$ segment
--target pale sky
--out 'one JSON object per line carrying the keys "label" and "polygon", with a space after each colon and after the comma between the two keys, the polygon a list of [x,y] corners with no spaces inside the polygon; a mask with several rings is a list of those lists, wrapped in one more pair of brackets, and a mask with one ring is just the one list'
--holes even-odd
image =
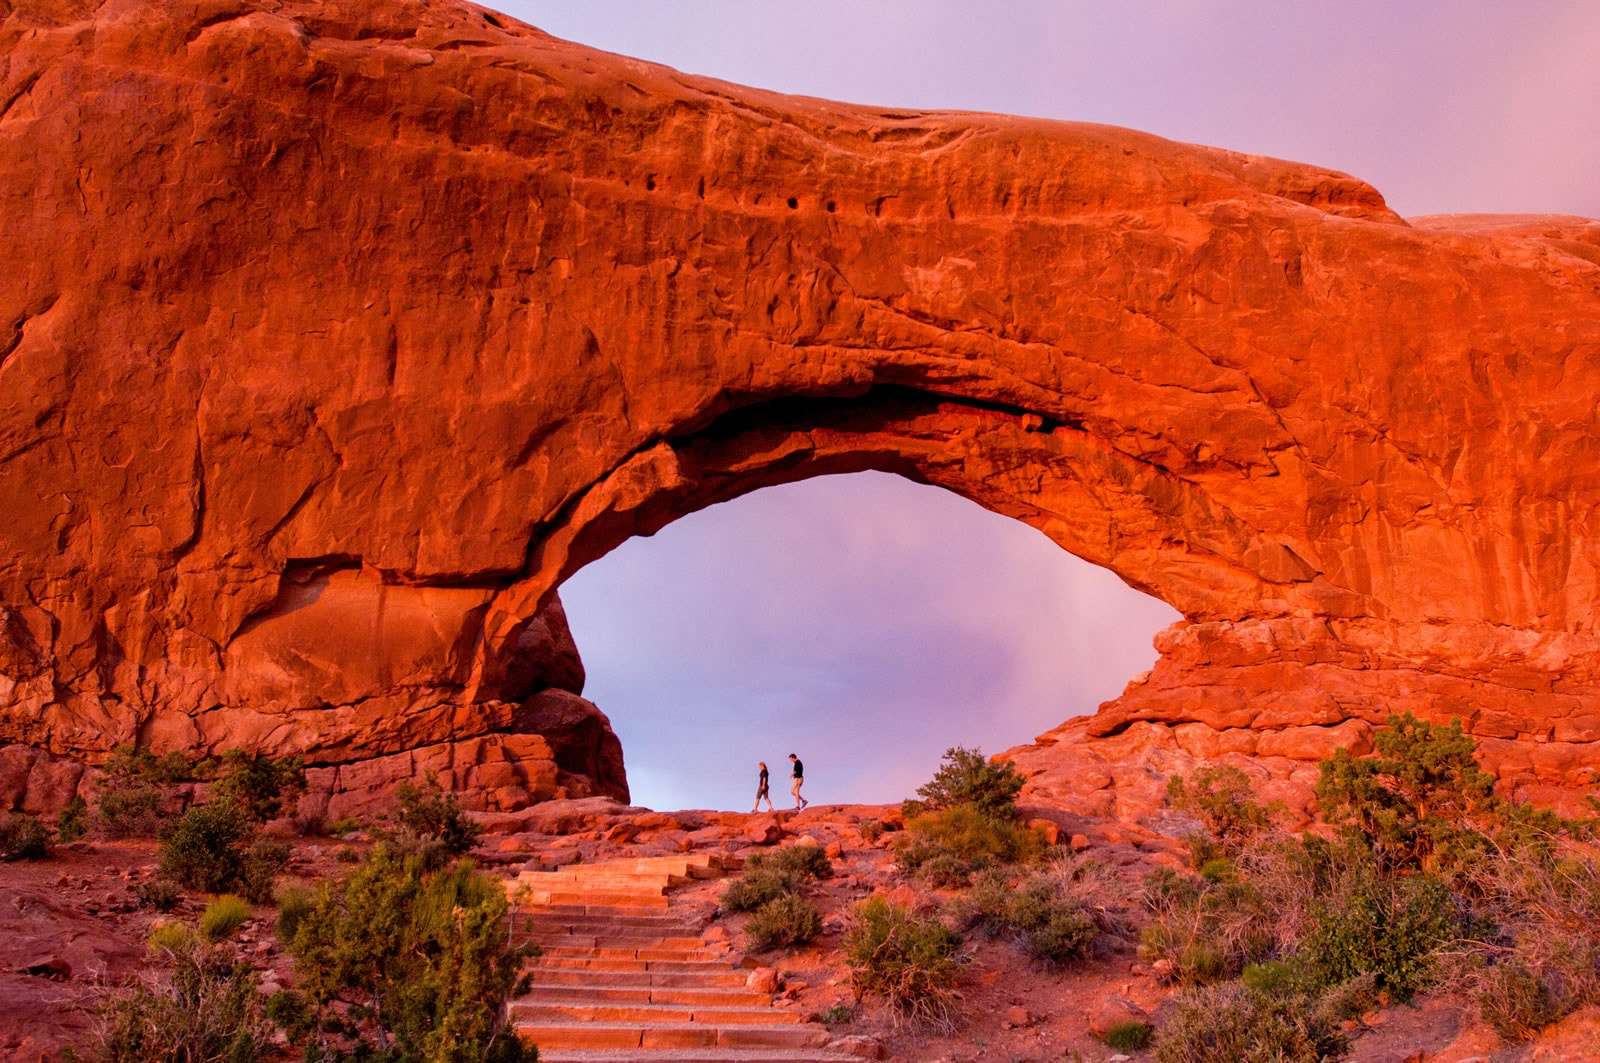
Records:
{"label": "pale sky", "polygon": [[[950,743],[1003,749],[1098,705],[1154,660],[1150,637],[1177,614],[1059,549],[1034,531],[941,491],[875,473],[772,488],[682,519],[652,538],[633,540],[574,576],[561,590],[590,675],[586,694],[608,713],[622,738],[636,802],[662,807],[747,807],[759,758],[769,763],[779,804],[787,800],[787,752],[802,755],[813,801],[892,801],[908,795]],[[1178,139],[1332,166],[1373,182],[1402,215],[1472,211],[1600,213],[1600,2],[1556,2],[1130,3],[810,0],[802,5],[732,0],[503,2],[498,7],[561,38],[763,88],[878,105],[994,111],[1123,125]]]}

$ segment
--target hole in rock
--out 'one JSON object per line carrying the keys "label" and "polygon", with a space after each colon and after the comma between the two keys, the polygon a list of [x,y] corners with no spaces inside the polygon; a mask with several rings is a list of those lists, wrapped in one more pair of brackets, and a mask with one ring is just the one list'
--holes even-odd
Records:
{"label": "hole in rock", "polygon": [[1072,716],[1092,711],[1156,659],[1151,637],[1179,616],[1169,605],[1130,588],[1111,572],[1069,554],[1036,530],[948,492],[881,472],[823,476],[765,489],[678,519],[653,537],[633,539],[568,578],[560,590],[588,675],[585,694],[608,714],[623,744],[634,803],[660,808],[749,808],[758,759],[768,762],[777,806],[789,805],[787,753],[796,751],[807,765],[807,797],[815,803],[897,801],[914,793],[949,745],[980,746],[987,754],[1023,743]]}

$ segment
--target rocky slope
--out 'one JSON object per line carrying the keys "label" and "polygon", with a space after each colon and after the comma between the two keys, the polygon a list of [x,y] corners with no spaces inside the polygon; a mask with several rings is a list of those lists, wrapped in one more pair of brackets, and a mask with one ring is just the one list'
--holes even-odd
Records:
{"label": "rocky slope", "polygon": [[1392,708],[1463,718],[1512,786],[1560,797],[1588,782],[1600,725],[1600,644],[1594,625],[1600,357],[1600,225],[1577,218],[1399,219],[1370,185],[1331,170],[1170,142],[1127,130],[998,116],[871,109],[742,88],[575,46],[464,2],[401,0],[2,0],[0,18],[0,223],[12,252],[0,286],[0,742],[8,742],[0,803],[44,807],[64,799],[89,763],[117,743],[302,752],[351,803],[381,781],[437,764],[485,808],[586,786],[621,795],[621,759],[602,717],[581,700],[551,612],[560,579],[629,537],[757,487],[822,473],[879,468],[940,485],[1024,522],[1182,611],[1151,674],[1039,755],[1065,757],[1066,738],[1104,761],[1118,736],[1148,732],[1158,746],[1297,760],[1351,742]]}

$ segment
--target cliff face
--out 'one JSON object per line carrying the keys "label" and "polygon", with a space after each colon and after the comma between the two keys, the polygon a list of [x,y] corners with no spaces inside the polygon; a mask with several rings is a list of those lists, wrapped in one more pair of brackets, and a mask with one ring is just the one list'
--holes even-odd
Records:
{"label": "cliff face", "polygon": [[1586,781],[1600,732],[1600,641],[1594,622],[1600,432],[1600,226],[1580,219],[1398,219],[1369,185],[1329,170],[1169,142],[1126,130],[983,115],[874,110],[745,89],[578,47],[470,5],[446,2],[0,0],[0,226],[12,251],[0,287],[0,655],[0,800],[44,806],[76,786],[78,767],[119,742],[303,752],[349,798],[432,764],[486,806],[624,784],[616,738],[580,692],[581,669],[552,594],[562,578],[630,536],[757,487],[825,472],[879,468],[937,484],[1020,519],[1183,612],[1152,673],[1072,733],[1092,744],[1138,729],[1290,760],[1356,741],[1390,709],[1463,718],[1517,786],[1566,789]]}

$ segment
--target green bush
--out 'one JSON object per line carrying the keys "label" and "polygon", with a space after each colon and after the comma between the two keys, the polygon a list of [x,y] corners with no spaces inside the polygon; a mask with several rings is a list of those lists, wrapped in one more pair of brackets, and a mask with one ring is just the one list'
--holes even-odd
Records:
{"label": "green bush", "polygon": [[1533,1037],[1543,1028],[1563,1017],[1567,1010],[1552,987],[1534,971],[1520,963],[1514,961],[1496,965],[1490,969],[1477,990],[1475,1001],[1484,1020],[1507,1042],[1520,1043]]}
{"label": "green bush", "polygon": [[752,855],[746,859],[739,877],[730,882],[723,892],[721,902],[723,907],[731,911],[755,911],[783,897],[798,894],[808,879],[829,878],[833,873],[832,865],[820,846],[796,845]]}
{"label": "green bush", "polygon": [[195,781],[203,771],[204,764],[175,751],[158,757],[148,751],[126,746],[116,749],[103,766],[105,778],[98,787],[92,818],[95,829],[109,837],[144,837],[157,834],[174,813],[174,789],[180,784]]}
{"label": "green bush", "polygon": [[809,1016],[808,1021],[830,1026],[845,1025],[854,1021],[856,1016],[856,1009],[852,1004],[845,1002],[838,1002],[823,1010]]}
{"label": "green bush", "polygon": [[952,857],[972,870],[1034,860],[1043,854],[1043,842],[1039,834],[1015,822],[986,816],[974,806],[965,804],[923,814],[910,819],[896,846],[896,858],[902,868],[913,873],[932,860],[944,856]]}
{"label": "green bush", "polygon": [[1400,1000],[1407,1000],[1430,981],[1435,950],[1455,937],[1459,922],[1452,895],[1442,881],[1426,875],[1390,881],[1358,873],[1328,896],[1316,912],[1305,939],[1300,944],[1299,955],[1324,986],[1371,973],[1381,988]]}
{"label": "green bush", "polygon": [[1151,918],[1140,930],[1139,955],[1148,962],[1170,964],[1166,979],[1188,985],[1202,984],[1237,974],[1245,965],[1269,958],[1277,944],[1273,911],[1270,904],[1246,877],[1228,881],[1213,881],[1159,869],[1146,878],[1143,900]]}
{"label": "green bush", "polygon": [[305,789],[305,774],[300,758],[275,759],[259,753],[229,751],[223,755],[220,773],[211,790],[210,802],[231,802],[256,823],[265,823],[281,815],[287,802]]}
{"label": "green bush", "polygon": [[477,843],[482,829],[465,816],[454,795],[443,791],[432,781],[422,786],[402,782],[395,790],[397,803],[396,820],[399,834],[389,839],[391,847],[418,854],[429,869],[436,869],[469,852]]}
{"label": "green bush", "polygon": [[721,903],[724,908],[734,912],[754,911],[781,897],[798,892],[802,885],[800,877],[793,873],[770,868],[752,868],[747,865],[741,872],[739,877],[729,882],[722,895]]}
{"label": "green bush", "polygon": [[935,812],[966,805],[991,818],[1009,820],[1016,817],[1015,801],[1025,781],[1009,762],[996,763],[985,758],[979,750],[952,746],[945,753],[932,779],[916,791],[926,810]]}
{"label": "green bush", "polygon": [[234,888],[240,883],[247,849],[254,836],[255,826],[239,808],[230,802],[216,802],[191,808],[163,832],[159,869],[160,874],[186,888],[211,893],[223,892]]}
{"label": "green bush", "polygon": [[276,875],[287,863],[291,850],[290,844],[280,839],[256,837],[245,850],[241,859],[237,887],[252,902],[258,904],[271,903],[275,892]]}
{"label": "green bush", "polygon": [[745,929],[756,951],[764,951],[781,946],[794,946],[808,943],[820,934],[822,925],[820,914],[815,906],[805,899],[794,894],[788,893],[768,901],[759,908],[747,923]]}
{"label": "green bush", "polygon": [[972,867],[968,862],[948,852],[937,854],[922,862],[918,870],[919,876],[930,885],[936,888],[952,889],[966,886],[969,882],[972,874]]}
{"label": "green bush", "polygon": [[355,1004],[360,1021],[347,1032],[373,1052],[383,1044],[394,1058],[505,1063],[532,1058],[507,1025],[505,1002],[526,984],[518,972],[535,949],[512,947],[506,929],[508,904],[502,884],[461,863],[430,872],[421,853],[404,854],[380,844],[342,882],[322,886],[309,910],[300,916],[289,945],[300,987],[320,1027],[337,1023],[343,1004]]}
{"label": "green bush", "polygon": [[1187,991],[1176,998],[1173,1010],[1155,1037],[1155,1059],[1161,1063],[1322,1063],[1326,1060],[1342,1058],[1349,1046],[1336,1021],[1313,1002],[1268,995],[1234,982]]}
{"label": "green bush", "polygon": [[869,845],[875,844],[885,831],[885,825],[879,819],[868,819],[861,822],[859,829],[863,839]]}
{"label": "green bush", "polygon": [[1175,776],[1168,779],[1167,800],[1172,807],[1196,817],[1201,823],[1206,833],[1190,841],[1194,866],[1199,867],[1208,860],[1237,853],[1255,836],[1271,825],[1271,812],[1253,798],[1257,787],[1243,772],[1231,765],[1200,768],[1187,777]]}
{"label": "green bush", "polygon": [[[1321,764],[1316,793],[1325,817],[1371,847],[1386,871],[1431,870],[1452,877],[1486,855],[1491,847],[1490,836],[1508,806],[1494,796],[1494,778],[1477,766],[1475,741],[1463,732],[1458,720],[1444,726],[1425,723],[1410,714],[1392,717],[1374,736],[1375,756],[1357,757],[1342,749]],[[1533,818],[1524,812],[1512,812],[1511,818],[1521,823]]]}
{"label": "green bush", "polygon": [[346,816],[326,822],[323,828],[327,835],[337,838],[349,834],[361,831],[364,825],[360,819]]}
{"label": "green bush", "polygon": [[0,860],[10,861],[40,859],[49,856],[51,847],[48,829],[35,818],[22,813],[9,813],[0,818]]}
{"label": "green bush", "polygon": [[181,901],[181,893],[173,883],[159,878],[136,884],[132,891],[135,900],[140,908],[146,908],[161,912],[171,911]]}
{"label": "green bush", "polygon": [[223,894],[212,899],[201,914],[198,925],[201,934],[206,940],[214,942],[229,937],[251,917],[250,905],[242,898],[232,894]]}
{"label": "green bush", "polygon": [[88,831],[88,807],[83,797],[76,794],[58,815],[56,823],[56,836],[61,843],[69,843],[83,837]]}
{"label": "green bush", "polygon": [[194,929],[187,923],[177,920],[159,922],[153,925],[148,934],[146,944],[150,952],[175,955],[194,946],[198,940]]}
{"label": "green bush", "polygon": [[876,994],[885,1000],[897,1022],[903,1021],[947,1030],[953,1027],[955,1003],[959,998],[954,986],[960,969],[959,937],[935,919],[920,916],[879,896],[856,905],[852,925],[846,936],[844,949],[857,999]]}
{"label": "green bush", "polygon": [[192,933],[169,934],[170,942],[158,950],[170,968],[160,976],[129,984],[102,1003],[94,1048],[94,1056],[109,1063],[146,1063],[157,1060],[187,1063],[247,1063],[272,1057],[271,1028],[264,1016],[255,972],[233,961],[224,951],[199,941]]}
{"label": "green bush", "polygon": [[168,819],[163,791],[153,784],[141,781],[133,781],[123,785],[109,785],[98,794],[92,817],[96,828],[101,833],[111,838],[144,837],[156,834]]}
{"label": "green bush", "polygon": [[1114,1024],[1107,1029],[1103,1039],[1108,1047],[1119,1053],[1130,1053],[1142,1051],[1150,1045],[1155,1029],[1148,1023],[1138,1020],[1128,1019]]}
{"label": "green bush", "polygon": [[316,894],[308,887],[299,883],[290,883],[277,890],[275,899],[278,909],[276,928],[277,935],[280,941],[287,944],[293,940],[301,922],[313,908],[316,902]]}
{"label": "green bush", "polygon": [[1101,934],[1101,926],[1085,901],[1063,888],[1071,881],[1050,872],[1035,873],[1015,882],[995,871],[983,874],[960,909],[966,923],[977,926],[989,934],[1009,936],[1019,941],[1034,958],[1056,966],[1083,959]]}
{"label": "green bush", "polygon": [[827,879],[833,875],[833,865],[820,845],[798,844],[751,855],[745,862],[745,867],[754,870],[771,870],[804,878]]}

